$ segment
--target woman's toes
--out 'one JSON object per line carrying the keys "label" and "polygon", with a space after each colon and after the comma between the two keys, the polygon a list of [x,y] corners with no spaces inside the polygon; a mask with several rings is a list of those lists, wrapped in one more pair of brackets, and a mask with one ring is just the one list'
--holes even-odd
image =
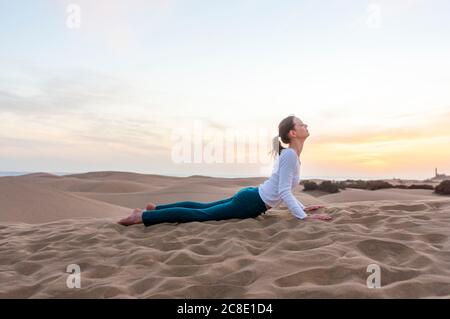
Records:
{"label": "woman's toes", "polygon": [[136,208],[131,215],[118,221],[119,224],[126,226],[142,223],[142,209],[138,208]]}
{"label": "woman's toes", "polygon": [[128,226],[129,222],[129,217],[125,217],[127,218],[123,218],[117,222],[119,223],[117,224],[125,225],[123,226]]}

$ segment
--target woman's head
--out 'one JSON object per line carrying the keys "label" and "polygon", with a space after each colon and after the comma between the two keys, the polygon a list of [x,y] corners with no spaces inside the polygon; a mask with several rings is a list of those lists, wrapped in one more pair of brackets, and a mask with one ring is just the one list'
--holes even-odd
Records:
{"label": "woman's head", "polygon": [[273,146],[272,153],[280,155],[282,150],[285,149],[281,144],[280,140],[286,144],[291,144],[295,140],[305,140],[310,135],[306,124],[302,122],[299,118],[294,115],[290,115],[281,121],[278,126],[279,134],[273,138],[272,142]]}

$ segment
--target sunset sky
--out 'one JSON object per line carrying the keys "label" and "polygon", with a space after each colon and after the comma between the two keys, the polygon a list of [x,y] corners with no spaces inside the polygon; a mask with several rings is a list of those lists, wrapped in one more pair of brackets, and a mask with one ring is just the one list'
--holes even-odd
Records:
{"label": "sunset sky", "polygon": [[[308,125],[310,133],[300,158],[302,177],[347,178],[427,178],[433,176],[435,167],[442,173],[450,173],[450,2],[442,0],[330,1],[278,1],[258,0],[218,1],[134,0],[0,1],[0,171],[53,172],[78,172],[111,170],[184,176],[195,174],[226,177],[267,176],[273,164],[265,152],[256,164],[245,160],[241,163],[181,163],[174,160],[175,135],[184,139],[197,132],[194,127],[199,123],[205,128],[204,140],[247,129],[254,138],[259,131],[270,147],[270,138],[277,134],[278,122],[293,113]],[[72,25],[76,12],[68,4],[75,4],[80,10],[79,25]]]}

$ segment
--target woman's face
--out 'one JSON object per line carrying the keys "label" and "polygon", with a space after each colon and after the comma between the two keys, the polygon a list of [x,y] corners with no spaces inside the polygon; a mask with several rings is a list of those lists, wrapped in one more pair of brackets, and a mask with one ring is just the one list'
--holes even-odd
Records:
{"label": "woman's face", "polygon": [[296,134],[296,138],[301,139],[306,139],[310,134],[308,130],[308,125],[304,123],[298,118],[294,118],[294,126],[293,130],[295,130]]}

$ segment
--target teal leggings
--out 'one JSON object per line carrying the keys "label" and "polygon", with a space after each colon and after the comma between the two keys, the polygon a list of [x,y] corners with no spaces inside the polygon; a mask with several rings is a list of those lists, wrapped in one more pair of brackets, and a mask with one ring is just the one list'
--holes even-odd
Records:
{"label": "teal leggings", "polygon": [[155,210],[144,211],[142,215],[142,219],[145,226],[148,226],[164,222],[179,223],[198,221],[220,220],[237,218],[241,219],[248,218],[253,218],[265,213],[267,209],[258,192],[258,187],[246,187],[241,189],[233,196],[229,198],[213,202],[204,203],[200,202],[186,201],[163,205],[157,205]]}

